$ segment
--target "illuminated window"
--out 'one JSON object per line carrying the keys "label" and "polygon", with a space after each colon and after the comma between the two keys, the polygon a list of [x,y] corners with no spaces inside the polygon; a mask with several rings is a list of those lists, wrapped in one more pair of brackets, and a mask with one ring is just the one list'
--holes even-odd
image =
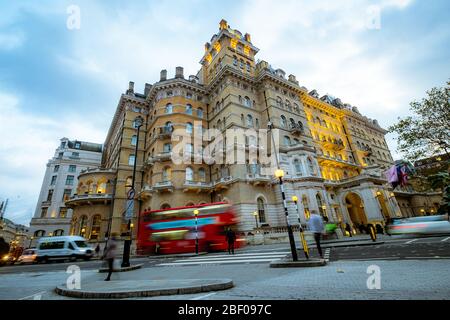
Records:
{"label": "illuminated window", "polygon": [[306,195],[302,195],[302,202],[304,209],[304,214],[306,220],[307,218],[307,221],[310,217],[309,204],[308,197]]}
{"label": "illuminated window", "polygon": [[91,229],[90,240],[96,240],[99,238],[101,223],[101,216],[99,215],[94,215],[92,219]]}
{"label": "illuminated window", "polygon": [[67,216],[67,208],[65,207],[60,207],[59,212],[59,218],[66,218]]}
{"label": "illuminated window", "polygon": [[87,227],[88,217],[84,215],[82,217],[81,215],[80,221],[78,235],[82,236],[80,237],[85,237],[87,229]]}

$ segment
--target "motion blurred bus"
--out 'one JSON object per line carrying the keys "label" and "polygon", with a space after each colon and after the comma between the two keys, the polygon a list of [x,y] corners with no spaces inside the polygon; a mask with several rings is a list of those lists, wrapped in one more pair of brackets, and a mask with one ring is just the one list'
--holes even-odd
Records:
{"label": "motion blurred bus", "polygon": [[[156,210],[150,211],[145,211],[140,215],[137,239],[137,253],[141,255],[156,254],[195,253],[196,233],[198,236],[199,252],[223,251],[228,249],[225,235],[228,228],[233,229],[236,233],[235,249],[243,246],[245,242],[243,238],[236,232],[238,220],[237,216],[231,205],[225,202],[218,202],[209,204]],[[195,219],[194,210],[198,210],[197,223],[197,234],[195,228]]]}

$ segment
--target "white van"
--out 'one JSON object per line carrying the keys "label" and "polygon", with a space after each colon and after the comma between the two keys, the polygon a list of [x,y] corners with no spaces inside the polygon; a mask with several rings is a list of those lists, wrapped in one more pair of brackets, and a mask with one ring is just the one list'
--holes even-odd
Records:
{"label": "white van", "polygon": [[54,237],[44,237],[39,239],[36,248],[37,262],[47,262],[50,260],[64,260],[69,259],[73,261],[80,259],[88,260],[92,258],[94,251],[94,249],[88,245],[87,241],[83,237],[77,236],[56,236]]}

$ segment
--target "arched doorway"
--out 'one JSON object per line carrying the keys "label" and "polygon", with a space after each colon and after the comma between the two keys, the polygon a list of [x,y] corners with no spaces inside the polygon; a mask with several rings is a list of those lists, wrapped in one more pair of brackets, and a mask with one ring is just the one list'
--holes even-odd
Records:
{"label": "arched doorway", "polygon": [[348,213],[352,223],[356,226],[360,224],[362,224],[366,225],[367,223],[367,218],[364,209],[364,205],[360,196],[355,193],[351,192],[345,197],[345,202],[347,209]]}

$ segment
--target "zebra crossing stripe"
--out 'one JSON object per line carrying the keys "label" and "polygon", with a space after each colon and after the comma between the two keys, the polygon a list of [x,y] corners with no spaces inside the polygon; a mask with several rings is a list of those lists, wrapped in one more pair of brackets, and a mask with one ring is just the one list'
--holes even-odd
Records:
{"label": "zebra crossing stripe", "polygon": [[182,262],[164,263],[156,265],[158,266],[170,266],[185,265],[189,265],[210,264],[221,264],[238,263],[242,263],[263,262],[270,262],[278,259],[276,258],[266,258],[264,259],[244,259],[246,260],[240,259],[226,260],[206,261],[192,261]]}
{"label": "zebra crossing stripe", "polygon": [[331,249],[329,248],[328,247],[325,251],[324,258],[326,262],[329,262],[329,260]]}

